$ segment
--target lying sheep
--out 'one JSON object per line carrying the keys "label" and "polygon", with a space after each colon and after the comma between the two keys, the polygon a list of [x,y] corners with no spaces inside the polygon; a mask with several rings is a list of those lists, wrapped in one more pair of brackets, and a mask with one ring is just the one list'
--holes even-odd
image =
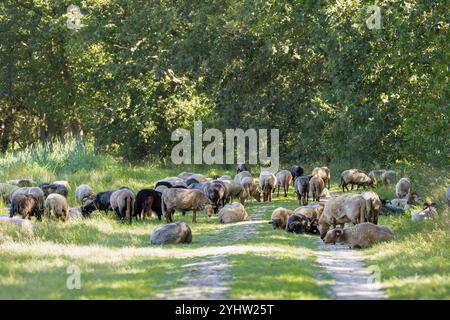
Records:
{"label": "lying sheep", "polygon": [[391,184],[395,181],[396,181],[397,177],[397,172],[392,170],[386,170],[383,174],[381,178],[382,184],[383,186],[387,186]]}
{"label": "lying sheep", "polygon": [[374,180],[362,172],[357,169],[349,169],[351,170],[346,170],[341,173],[340,187],[341,185],[342,187],[342,191],[345,192],[344,188],[348,191],[349,191],[348,186],[349,183],[351,186],[351,190],[353,190],[355,184],[356,185],[358,190],[360,186],[366,187],[369,186],[373,186]]}
{"label": "lying sheep", "polygon": [[153,189],[142,189],[137,193],[134,205],[133,215],[137,220],[138,216],[140,220],[143,216],[144,220],[146,215],[150,217],[153,211],[157,215],[159,220],[161,220],[162,214],[161,201],[162,193],[157,191]]}
{"label": "lying sheep", "polygon": [[332,193],[331,192],[328,188],[324,188],[320,196],[322,198],[328,198],[332,197]]}
{"label": "lying sheep", "polygon": [[380,214],[384,215],[397,214],[401,214],[405,213],[405,211],[404,209],[395,207],[389,204],[383,204],[381,208]]}
{"label": "lying sheep", "polygon": [[132,221],[133,211],[135,204],[136,197],[133,191],[127,188],[122,188],[115,191],[111,194],[110,200],[110,204],[111,208],[116,214],[119,220],[124,220],[128,218],[131,225]]}
{"label": "lying sheep", "polygon": [[312,194],[312,197],[314,201],[320,201],[320,197],[323,191],[325,184],[322,178],[317,175],[314,175],[309,181],[309,189]]}
{"label": "lying sheep", "polygon": [[336,198],[332,198],[326,202],[322,215],[319,220],[319,227],[322,240],[332,225],[334,227],[339,223],[342,227],[345,223],[350,222],[356,224],[364,222],[367,217],[369,217],[371,209],[371,202],[360,195],[354,194],[347,194]]}
{"label": "lying sheep", "polygon": [[422,221],[426,219],[433,219],[438,215],[436,206],[433,202],[432,204],[426,205],[426,207],[422,211],[414,213],[411,218],[413,222],[418,222]]}
{"label": "lying sheep", "polygon": [[82,214],[79,208],[72,207],[74,208],[69,208],[68,215],[69,219],[76,220],[76,219],[80,219],[82,218]]}
{"label": "lying sheep", "polygon": [[61,195],[56,193],[51,193],[47,198],[45,202],[45,214],[51,219],[60,219],[64,221],[67,221],[69,217],[69,206],[67,200],[64,196]]}
{"label": "lying sheep", "polygon": [[280,207],[276,209],[275,209],[272,214],[270,223],[272,224],[274,230],[275,229],[285,229],[288,218],[294,213],[292,211],[281,207]]}
{"label": "lying sheep", "polygon": [[315,168],[314,168],[311,174],[312,176],[316,176],[322,179],[324,183],[327,183],[328,189],[330,189],[331,173],[329,168],[327,167],[317,167]]}
{"label": "lying sheep", "polygon": [[12,192],[20,188],[16,186],[11,184],[5,183],[0,183],[0,198],[5,202],[10,202],[10,196]]}
{"label": "lying sheep", "polygon": [[83,205],[87,200],[92,200],[93,196],[94,196],[93,191],[91,187],[85,184],[82,184],[76,188],[75,195],[76,200],[79,205]]}
{"label": "lying sheep", "polygon": [[301,176],[303,177],[298,177],[295,181],[294,185],[295,187],[295,192],[296,192],[299,203],[300,204],[306,205],[308,204],[309,184],[309,178],[305,176]]}
{"label": "lying sheep", "polygon": [[277,179],[274,174],[268,171],[263,171],[260,173],[259,184],[261,191],[262,189],[264,202],[268,201],[271,202],[272,200],[272,193],[277,183]]}
{"label": "lying sheep", "polygon": [[21,179],[19,180],[11,180],[7,181],[7,185],[8,184],[14,185],[20,188],[29,187],[31,187],[32,186],[34,182],[32,180],[26,179]]}
{"label": "lying sheep", "polygon": [[295,180],[299,177],[303,176],[304,171],[302,167],[295,165],[291,168],[292,182],[294,186],[294,184]]}
{"label": "lying sheep", "polygon": [[12,225],[17,227],[23,230],[25,230],[29,232],[33,232],[35,226],[32,221],[18,217],[12,217],[0,215],[0,225]]}
{"label": "lying sheep", "polygon": [[222,207],[225,205],[226,193],[226,189],[225,185],[223,181],[216,180],[212,180],[214,181],[206,182],[203,186],[203,191],[204,193],[209,199],[213,205],[214,210],[214,214],[218,212],[220,207]]}
{"label": "lying sheep", "polygon": [[175,222],[177,223],[172,223],[157,227],[153,229],[150,240],[150,244],[155,245],[169,244],[188,243],[192,243],[192,232],[189,226],[184,222]]}
{"label": "lying sheep", "polygon": [[330,244],[341,243],[348,244],[351,249],[367,247],[380,242],[390,241],[394,239],[394,235],[392,231],[386,226],[381,225],[377,225],[370,223],[362,223],[355,226],[347,228],[336,227],[335,229],[329,230],[323,240],[325,244]]}
{"label": "lying sheep", "polygon": [[403,177],[397,183],[395,189],[395,191],[397,198],[403,199],[408,198],[411,193],[411,182],[409,178]]}
{"label": "lying sheep", "polygon": [[165,218],[167,222],[173,222],[172,215],[176,210],[182,212],[193,211],[193,215],[192,222],[195,223],[196,221],[196,211],[204,210],[209,217],[211,217],[213,210],[212,204],[211,202],[202,191],[198,190],[182,189],[172,188],[164,191],[162,195],[162,211]]}
{"label": "lying sheep", "polygon": [[390,200],[388,204],[394,207],[400,207],[404,210],[408,210],[411,206],[408,202],[408,199],[401,199],[398,198]]}
{"label": "lying sheep", "polygon": [[319,220],[323,212],[325,204],[323,203],[315,203],[307,206],[302,206],[298,208],[297,207],[294,211],[295,214],[301,214],[312,219],[314,219]]}
{"label": "lying sheep", "polygon": [[284,229],[288,232],[293,232],[298,234],[307,233],[314,234],[318,234],[319,232],[317,219],[312,219],[308,217],[298,213],[294,213],[293,215],[289,217],[286,223],[286,228]]}
{"label": "lying sheep", "polygon": [[65,197],[67,197],[68,193],[68,189],[65,185],[59,184],[55,184],[43,183],[38,186],[43,190],[45,196],[47,197],[49,194],[53,194],[54,193],[59,194]]}
{"label": "lying sheep", "polygon": [[89,201],[83,206],[81,208],[82,213],[85,217],[90,215],[93,211],[97,210],[101,210],[105,212],[106,213],[111,210],[110,200],[112,193],[117,190],[107,190],[109,191],[100,192],[95,195],[93,199],[94,200]]}
{"label": "lying sheep", "polygon": [[231,223],[243,221],[247,220],[248,216],[248,215],[244,207],[241,203],[233,203],[225,205],[219,212],[218,215],[218,221],[221,223]]}
{"label": "lying sheep", "polygon": [[37,203],[37,209],[39,212],[40,217],[44,214],[44,203],[45,199],[44,192],[38,187],[22,187],[24,188],[19,188],[14,190],[10,195],[10,202],[12,202],[12,199],[17,195],[31,195],[36,199]]}
{"label": "lying sheep", "polygon": [[245,171],[250,172],[250,170],[248,166],[244,163],[239,163],[237,166],[237,174],[239,174],[241,172]]}
{"label": "lying sheep", "polygon": [[286,198],[288,193],[290,184],[292,180],[292,174],[287,170],[281,170],[276,174],[276,178],[277,182],[276,186],[278,190],[277,194],[277,198],[279,195],[280,187],[283,187],[284,195]]}
{"label": "lying sheep", "polygon": [[30,194],[17,194],[12,198],[10,210],[9,214],[11,218],[16,215],[20,215],[24,219],[31,219],[31,215],[35,217],[39,220],[41,220],[41,213],[38,207],[38,202],[34,196]]}
{"label": "lying sheep", "polygon": [[370,222],[376,224],[378,223],[378,217],[380,213],[381,207],[381,201],[377,193],[376,193],[372,191],[367,191],[369,192],[365,192],[361,193],[361,196],[365,199],[369,201],[370,201],[371,208],[369,214],[369,216],[365,220],[366,222]]}
{"label": "lying sheep", "polygon": [[257,185],[251,177],[243,177],[241,180],[240,184],[241,184],[244,190],[243,196],[244,200],[251,199],[252,202],[254,198],[257,202],[261,202],[261,195]]}

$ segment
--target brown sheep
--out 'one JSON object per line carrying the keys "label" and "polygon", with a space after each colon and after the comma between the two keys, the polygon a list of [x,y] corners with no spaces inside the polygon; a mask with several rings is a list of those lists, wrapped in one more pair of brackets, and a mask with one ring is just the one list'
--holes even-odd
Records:
{"label": "brown sheep", "polygon": [[150,244],[155,245],[169,244],[188,243],[192,243],[192,232],[189,226],[184,222],[175,222],[154,228],[151,235]]}
{"label": "brown sheep", "polygon": [[325,204],[323,203],[314,203],[309,205],[300,207],[295,209],[294,212],[296,214],[301,214],[312,219],[316,219],[319,220],[323,212]]}
{"label": "brown sheep", "polygon": [[283,187],[284,195],[286,198],[288,193],[290,184],[292,180],[292,175],[290,171],[286,170],[280,170],[276,175],[277,185],[276,185],[278,190],[277,191],[277,198],[279,195],[280,187]]}
{"label": "brown sheep", "polygon": [[41,213],[38,207],[38,201],[33,195],[29,194],[18,194],[13,197],[11,202],[10,213],[9,212],[11,219],[15,215],[20,215],[24,219],[31,219],[31,216],[35,216],[39,221],[41,218]]}
{"label": "brown sheep", "polygon": [[351,186],[351,190],[353,190],[354,185],[357,185],[358,190],[360,186],[366,187],[367,186],[373,186],[374,180],[361,171],[356,169],[349,169],[351,170],[346,170],[343,172],[341,174],[340,186],[342,186],[342,192],[349,191],[348,186],[349,183]]}
{"label": "brown sheep", "polygon": [[268,201],[271,202],[272,200],[272,193],[277,183],[277,179],[274,174],[268,171],[263,171],[260,173],[259,184],[261,190],[262,190],[263,194],[263,198],[264,202]]}
{"label": "brown sheep", "polygon": [[245,192],[244,187],[240,184],[230,180],[219,180],[224,183],[226,192],[225,193],[225,202],[228,203],[234,198],[239,198],[240,201],[243,205],[245,201]]}
{"label": "brown sheep", "polygon": [[319,220],[319,227],[322,240],[323,239],[331,226],[335,227],[338,224],[344,225],[345,223],[350,222],[357,224],[365,221],[370,214],[371,208],[371,203],[360,195],[354,194],[347,194],[336,198],[332,198],[326,202],[322,215]]}
{"label": "brown sheep", "polygon": [[402,199],[409,198],[409,197],[411,193],[411,187],[412,185],[410,179],[408,178],[402,177],[397,183],[395,189],[396,194],[397,198]]}
{"label": "brown sheep", "polygon": [[195,223],[196,221],[196,211],[204,210],[210,218],[213,212],[213,207],[211,202],[202,191],[193,189],[184,189],[174,188],[165,190],[162,194],[162,210],[163,214],[166,218],[166,222],[173,222],[172,216],[175,211],[179,211],[184,212],[189,211],[193,211],[193,215],[192,222]]}
{"label": "brown sheep", "polygon": [[111,195],[110,200],[110,204],[112,209],[116,214],[116,215],[120,220],[124,220],[128,218],[131,225],[132,219],[135,203],[136,197],[133,191],[127,188],[123,188],[115,191]]}
{"label": "brown sheep", "polygon": [[312,194],[312,197],[314,201],[320,201],[320,197],[323,191],[325,184],[322,178],[321,179],[318,175],[314,175],[309,181],[309,190]]}
{"label": "brown sheep", "polygon": [[394,239],[394,234],[388,227],[380,225],[376,225],[371,223],[362,223],[355,226],[347,228],[342,228],[338,227],[334,229],[328,231],[326,235],[323,239],[324,243],[329,244],[341,243],[348,244],[352,249],[357,248],[362,248],[367,247],[380,242],[390,241]]}
{"label": "brown sheep", "polygon": [[331,173],[329,168],[327,167],[317,167],[315,168],[314,168],[311,174],[313,176],[317,176],[321,178],[324,182],[324,183],[328,183],[327,184],[328,189],[330,189]]}
{"label": "brown sheep", "polygon": [[369,214],[368,219],[366,219],[366,222],[370,222],[376,224],[378,223],[378,218],[381,208],[382,203],[377,193],[376,193],[372,191],[367,191],[369,192],[365,192],[361,193],[361,196],[367,200],[370,201],[371,205],[370,213]]}
{"label": "brown sheep", "polygon": [[[261,197],[260,192],[257,185],[251,177],[243,177],[241,180],[241,184],[244,189],[244,195],[243,193],[244,201],[249,198],[253,201],[254,198],[257,202],[261,202]],[[240,202],[243,204],[245,203]]]}
{"label": "brown sheep", "polygon": [[292,211],[281,207],[280,207],[276,209],[275,209],[272,214],[270,223],[272,224],[274,230],[275,229],[279,228],[283,229],[287,226],[286,225],[288,218],[294,214]]}
{"label": "brown sheep", "polygon": [[69,218],[69,206],[67,200],[64,196],[61,195],[56,193],[51,193],[47,198],[45,202],[45,206],[46,214],[50,219],[61,219],[66,222]]}
{"label": "brown sheep", "polygon": [[14,198],[15,196],[20,194],[23,195],[33,195],[37,202],[37,208],[41,217],[44,213],[44,204],[45,200],[44,193],[39,187],[24,187],[16,189],[10,193],[10,199]]}
{"label": "brown sheep", "polygon": [[231,223],[243,221],[247,220],[248,216],[248,215],[244,207],[241,203],[233,203],[225,205],[219,212],[218,215],[218,221],[221,223]]}
{"label": "brown sheep", "polygon": [[252,178],[252,176],[250,172],[248,171],[241,171],[243,172],[239,172],[234,178],[234,181],[238,183],[242,183],[241,182],[242,179],[247,177]]}

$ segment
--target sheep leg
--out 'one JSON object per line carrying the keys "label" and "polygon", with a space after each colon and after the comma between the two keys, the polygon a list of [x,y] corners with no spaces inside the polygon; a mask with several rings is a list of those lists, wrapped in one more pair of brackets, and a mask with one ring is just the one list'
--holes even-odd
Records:
{"label": "sheep leg", "polygon": [[193,212],[192,223],[196,223],[196,211],[194,210]]}

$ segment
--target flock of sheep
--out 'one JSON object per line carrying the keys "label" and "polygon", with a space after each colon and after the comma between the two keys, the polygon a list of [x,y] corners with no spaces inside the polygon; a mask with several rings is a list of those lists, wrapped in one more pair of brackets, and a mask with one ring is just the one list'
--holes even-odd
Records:
{"label": "flock of sheep", "polygon": [[[112,210],[119,220],[144,219],[154,214],[161,220],[163,216],[169,224],[153,229],[151,244],[178,243],[190,243],[193,236],[188,225],[182,222],[173,223],[173,215],[177,211],[183,215],[187,212],[193,211],[192,222],[196,222],[197,211],[204,211],[210,218],[215,212],[220,223],[231,223],[246,220],[248,216],[244,206],[246,201],[271,202],[276,192],[278,197],[281,189],[286,197],[292,184],[301,206],[293,211],[283,208],[273,210],[271,222],[274,229],[281,228],[289,232],[319,234],[325,243],[348,243],[352,248],[368,246],[378,242],[392,240],[394,236],[387,226],[378,225],[378,215],[403,212],[412,204],[419,204],[424,201],[413,191],[410,179],[402,178],[397,181],[395,188],[397,198],[388,202],[380,199],[377,193],[373,191],[335,196],[330,191],[331,171],[326,167],[317,167],[308,175],[304,175],[304,170],[299,166],[293,166],[291,170],[281,170],[276,175],[268,171],[262,171],[256,180],[245,164],[239,164],[235,178],[226,176],[207,178],[201,174],[182,172],[176,177],[168,177],[157,182],[154,188],[142,189],[136,194],[127,187],[95,193],[91,187],[84,184],[77,187],[75,191],[75,198],[80,207],[70,208],[67,199],[70,188],[67,181],[58,181],[32,186],[33,182],[28,180],[10,181],[0,184],[0,196],[10,204],[9,217],[2,216],[2,220],[11,219],[17,215],[24,219],[35,217],[38,221],[44,216],[65,221],[73,217],[88,217],[96,210],[107,212]],[[350,169],[341,173],[340,182],[343,193],[355,187],[374,187],[379,185],[388,186],[397,180],[397,172],[389,170],[375,170],[367,174],[357,169]],[[437,216],[436,206],[427,204],[423,211],[415,213],[411,218],[415,221]],[[354,223],[353,227],[344,228],[344,223]],[[450,186],[446,194],[450,206]],[[233,198],[240,201],[233,203]],[[309,203],[311,197],[313,202]]]}

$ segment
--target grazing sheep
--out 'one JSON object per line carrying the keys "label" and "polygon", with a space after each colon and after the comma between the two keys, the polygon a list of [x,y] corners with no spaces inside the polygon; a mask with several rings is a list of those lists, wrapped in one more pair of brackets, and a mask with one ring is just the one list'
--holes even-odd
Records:
{"label": "grazing sheep", "polygon": [[82,205],[88,200],[92,200],[94,193],[93,195],[93,191],[91,187],[85,184],[82,184],[76,188],[75,195],[76,200],[78,204]]}
{"label": "grazing sheep", "polygon": [[371,207],[368,218],[364,221],[369,222],[376,224],[378,223],[378,217],[380,213],[381,207],[381,201],[377,193],[376,193],[372,191],[367,191],[369,192],[365,192],[361,193],[361,196],[365,199],[369,201],[370,201]]}
{"label": "grazing sheep", "polygon": [[311,174],[313,176],[317,176],[322,179],[324,183],[327,183],[328,189],[330,189],[331,173],[329,168],[327,167],[317,167],[315,168],[314,168]]}
{"label": "grazing sheep", "polygon": [[349,183],[351,186],[351,190],[353,190],[355,184],[356,185],[358,189],[361,185],[365,188],[367,186],[373,186],[374,180],[361,171],[357,169],[349,169],[351,170],[346,170],[341,173],[340,187],[341,185],[342,187],[342,191],[345,192],[344,188],[348,191],[349,191],[348,186]]}
{"label": "grazing sheep", "polygon": [[56,193],[51,193],[47,198],[45,202],[45,206],[46,210],[45,214],[51,219],[62,219],[63,221],[67,221],[69,217],[69,206],[67,200],[64,196],[61,195]]}
{"label": "grazing sheep", "polygon": [[383,174],[381,178],[382,184],[383,186],[387,186],[393,183],[397,178],[397,172],[392,170],[386,170]]}
{"label": "grazing sheep", "polygon": [[132,221],[133,211],[135,203],[136,197],[133,191],[127,188],[122,188],[115,191],[111,194],[110,201],[110,205],[112,209],[116,214],[116,215],[120,220],[124,220],[128,218],[131,225]]}
{"label": "grazing sheep", "polygon": [[218,221],[221,223],[231,223],[243,221],[247,220],[248,216],[248,215],[244,207],[241,203],[233,203],[225,205],[219,212],[218,215]]}
{"label": "grazing sheep", "polygon": [[309,189],[312,194],[312,197],[314,201],[320,201],[320,197],[323,191],[325,184],[323,179],[318,175],[314,175],[309,181]]}
{"label": "grazing sheep", "polygon": [[367,247],[380,242],[390,241],[394,239],[394,235],[392,231],[386,226],[381,225],[377,225],[370,223],[365,222],[352,227],[346,228],[337,227],[334,229],[328,231],[326,235],[323,239],[324,243],[329,244],[342,243],[347,244],[353,249],[358,248],[362,248]]}
{"label": "grazing sheep", "polygon": [[10,196],[12,192],[20,188],[16,186],[11,184],[4,183],[0,183],[0,197],[3,201],[8,202],[10,202]]}
{"label": "grazing sheep", "polygon": [[20,215],[24,219],[31,219],[31,216],[35,216],[39,221],[41,218],[41,212],[38,207],[38,201],[33,195],[29,194],[17,194],[12,198],[10,210],[9,214],[11,218],[16,215]]}
{"label": "grazing sheep", "polygon": [[184,222],[176,222],[154,228],[152,232],[150,240],[150,244],[155,245],[171,244],[188,243],[192,243],[192,232],[189,226]]}
{"label": "grazing sheep", "polygon": [[244,187],[240,184],[230,180],[220,180],[224,183],[226,191],[225,194],[225,202],[228,203],[234,198],[239,198],[241,204],[244,204],[245,200],[245,192]]}
{"label": "grazing sheep", "polygon": [[373,170],[369,172],[368,176],[372,179],[377,186],[381,183],[382,183],[382,178],[384,174],[387,170],[383,169],[376,169],[378,170]]}
{"label": "grazing sheep", "polygon": [[[157,182],[155,187],[157,187],[160,185],[164,185],[168,187],[169,188],[171,188],[179,186],[186,187],[187,189],[187,185],[185,181],[184,180],[177,177],[167,177]],[[195,180],[199,181],[198,179]]]}
{"label": "grazing sheep", "polygon": [[261,197],[260,192],[257,185],[251,177],[243,177],[240,183],[244,189],[244,193],[243,195],[244,201],[249,198],[250,198],[252,202],[254,198],[257,202],[261,202]]}
{"label": "grazing sheep", "polygon": [[298,234],[307,233],[314,234],[318,234],[319,232],[317,219],[312,219],[308,217],[298,213],[295,213],[287,219],[285,231],[288,232],[293,232]]}
{"label": "grazing sheep", "polygon": [[160,192],[161,194],[164,190],[168,189],[166,186],[160,185],[156,187],[155,186],[154,190]]}
{"label": "grazing sheep", "polygon": [[230,177],[232,176],[224,175],[220,177],[219,176],[218,180],[225,181],[229,181],[234,180]]}
{"label": "grazing sheep", "polygon": [[55,181],[51,183],[53,184],[62,185],[68,189],[69,191],[70,189],[70,185],[68,181],[64,180],[58,180],[60,181]]}
{"label": "grazing sheep", "polygon": [[238,183],[241,183],[242,179],[247,177],[252,178],[252,176],[250,172],[248,171],[243,171],[239,173],[234,177],[234,181]]}
{"label": "grazing sheep", "polygon": [[272,200],[272,193],[277,183],[277,179],[274,174],[268,171],[263,171],[260,173],[259,184],[260,188],[263,192],[263,196],[264,202],[268,201],[271,202]]}
{"label": "grazing sheep", "polygon": [[195,173],[187,172],[183,172],[181,173],[180,173],[177,177],[185,181],[186,181]]}
{"label": "grazing sheep", "polygon": [[214,211],[214,213],[218,213],[219,209],[219,207],[223,207],[225,204],[226,193],[226,189],[225,185],[223,181],[215,180],[211,181],[204,184],[203,189],[204,194],[209,198],[213,205]]}
{"label": "grazing sheep", "polygon": [[204,210],[209,217],[211,217],[213,210],[212,203],[208,198],[203,192],[199,190],[183,189],[178,189],[174,188],[165,190],[162,195],[162,211],[165,218],[167,222],[173,222],[172,215],[177,210],[183,212],[189,211],[193,211],[193,215],[192,222],[195,223],[196,221],[196,211]]}
{"label": "grazing sheep", "polygon": [[290,170],[292,177],[292,182],[294,186],[294,183],[297,178],[302,176],[304,172],[304,169],[302,167],[295,165]]}
{"label": "grazing sheep", "polygon": [[309,184],[309,178],[306,176],[301,176],[296,179],[294,184],[295,188],[295,192],[296,192],[299,203],[300,204],[306,205],[308,204]]}
{"label": "grazing sheep", "polygon": [[44,203],[45,199],[44,192],[38,187],[23,187],[21,188],[15,189],[10,195],[10,202],[12,202],[12,200],[15,196],[20,194],[23,195],[31,195],[36,199],[37,203],[37,209],[41,217],[44,213]]}
{"label": "grazing sheep", "polygon": [[250,172],[250,170],[248,166],[244,163],[239,163],[237,166],[237,174],[239,174],[241,172],[245,171]]}
{"label": "grazing sheep", "polygon": [[433,202],[432,204],[426,205],[425,207],[422,211],[414,213],[411,218],[413,222],[418,222],[422,221],[426,219],[433,219],[438,215],[436,206]]}
{"label": "grazing sheep", "polygon": [[272,214],[270,223],[272,224],[274,230],[275,229],[279,228],[281,229],[285,229],[288,218],[294,213],[292,211],[281,207],[280,207],[276,209],[275,209]]}
{"label": "grazing sheep", "polygon": [[297,207],[294,211],[295,214],[301,214],[309,218],[319,220],[323,212],[325,204],[323,203],[316,203],[306,206],[302,206],[298,208]]}
{"label": "grazing sheep", "polygon": [[335,227],[337,223],[343,225],[349,221],[356,224],[366,221],[364,220],[370,215],[371,203],[360,195],[354,194],[347,194],[336,198],[332,198],[326,202],[323,212],[319,220],[319,225],[321,237],[323,239],[331,226]]}
{"label": "grazing sheep", "polygon": [[151,216],[152,211],[157,215],[159,220],[161,220],[162,214],[161,201],[162,193],[157,191],[153,189],[142,189],[137,193],[134,208],[133,216],[137,219],[137,218],[141,219],[143,213],[144,220],[146,215]]}
{"label": "grazing sheep", "polygon": [[82,205],[81,209],[83,216],[89,216],[93,211],[97,210],[101,210],[105,212],[106,213],[111,210],[110,200],[112,193],[117,190],[110,190],[106,191],[97,193],[92,201],[90,201],[83,206]]}
{"label": "grazing sheep", "polygon": [[282,170],[276,174],[276,177],[277,183],[276,187],[278,187],[277,198],[279,195],[280,187],[283,187],[284,195],[286,198],[288,193],[290,184],[292,180],[292,175],[290,171],[286,170]]}
{"label": "grazing sheep", "polygon": [[68,189],[65,185],[59,184],[55,184],[43,183],[38,186],[43,190],[45,196],[47,197],[49,194],[53,194],[54,193],[59,194],[65,197],[67,197],[68,193]]}
{"label": "grazing sheep", "polygon": [[403,199],[408,198],[411,193],[411,182],[409,178],[403,177],[397,183],[395,189],[396,194],[397,198]]}

